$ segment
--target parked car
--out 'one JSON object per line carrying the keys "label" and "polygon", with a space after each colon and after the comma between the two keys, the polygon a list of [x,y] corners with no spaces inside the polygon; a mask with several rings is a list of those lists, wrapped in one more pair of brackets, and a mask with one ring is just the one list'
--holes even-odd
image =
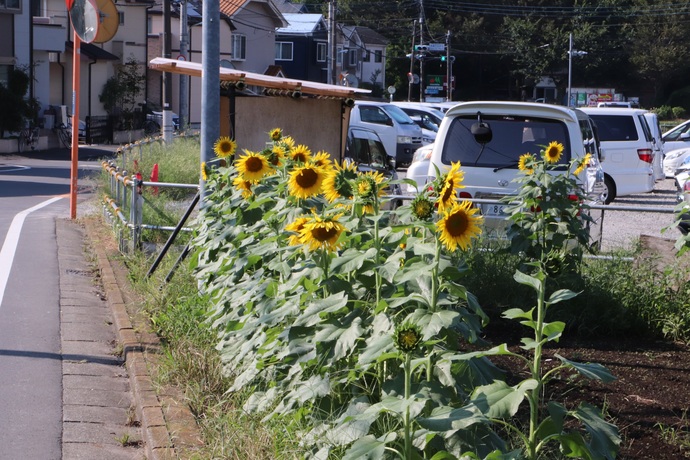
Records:
{"label": "parked car", "polygon": [[653,167],[655,182],[665,178],[663,167],[664,151],[665,153],[664,143],[662,139],[662,134],[658,115],[653,112],[649,111],[644,114],[647,121],[652,136],[654,155]]}
{"label": "parked car", "polygon": [[349,127],[362,127],[374,130],[380,137],[387,152],[392,153],[395,157],[398,166],[410,163],[415,150],[422,145],[422,132],[420,127],[401,109],[389,103],[365,101],[356,101],[350,113]]}
{"label": "parked car", "polygon": [[653,190],[655,181],[654,170],[654,149],[652,141],[652,135],[645,117],[646,110],[630,108],[589,107],[580,109],[594,119],[604,158],[602,162],[607,190],[605,202],[610,203],[618,196],[649,192]]}
{"label": "parked car", "polygon": [[662,137],[664,144],[665,151],[668,152],[679,149],[690,147],[690,119],[677,125],[663,134]]}
{"label": "parked car", "polygon": [[429,144],[434,142],[437,132],[444,114],[440,111],[432,107],[415,102],[391,102],[401,109],[414,121],[422,128],[422,142],[425,144]]}
{"label": "parked car", "polygon": [[[686,207],[690,207],[690,156],[687,156],[683,162],[679,164],[674,177],[678,194],[678,201],[686,203]],[[690,211],[681,214],[680,220],[678,227],[683,235],[687,235],[690,231]]]}
{"label": "parked car", "polygon": [[[396,159],[386,151],[385,147],[380,137],[374,130],[360,127],[349,127],[344,157],[345,162],[353,162],[361,172],[374,171],[381,173],[389,180],[397,180]],[[394,195],[401,195],[400,184],[392,184],[389,194]],[[392,204],[396,207],[401,204],[401,200],[397,200]]]}
{"label": "parked car", "polygon": [[[464,172],[463,188],[460,196],[469,199],[498,200],[517,191],[517,184],[513,181],[519,174],[518,165],[520,156],[527,152],[539,154],[543,148],[551,142],[559,142],[565,147],[561,162],[566,163],[573,158],[583,158],[587,153],[591,153],[592,159],[578,178],[588,199],[589,204],[601,203],[604,190],[604,174],[600,165],[598,143],[591,119],[580,110],[542,103],[487,101],[473,101],[459,104],[447,111],[429,155],[425,149],[419,149],[412,164],[408,169],[407,176],[421,186],[435,178],[437,169],[442,172],[448,170],[453,162],[459,161]],[[481,204],[485,232],[488,236],[499,235],[507,224],[504,205]],[[592,211],[595,223],[591,230],[592,237],[598,239],[601,229],[601,213]],[[428,162],[426,168],[417,166]]]}
{"label": "parked car", "polygon": [[673,178],[676,176],[676,172],[678,168],[690,155],[690,147],[686,147],[670,151],[666,151],[663,163],[663,170],[666,178]]}

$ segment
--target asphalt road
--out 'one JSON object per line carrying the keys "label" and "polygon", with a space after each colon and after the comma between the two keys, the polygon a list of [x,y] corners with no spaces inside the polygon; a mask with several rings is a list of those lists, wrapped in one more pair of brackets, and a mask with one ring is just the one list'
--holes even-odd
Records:
{"label": "asphalt road", "polygon": [[[26,156],[0,155],[0,239],[3,243],[0,252],[0,444],[0,459],[33,459],[48,460],[61,458],[62,417],[62,369],[60,343],[60,300],[55,222],[58,217],[69,218],[70,156],[67,149],[30,152]],[[87,175],[100,167],[96,159],[111,152],[101,149],[84,149],[80,154],[80,192],[76,207],[79,213],[79,201],[87,198],[90,187]]]}

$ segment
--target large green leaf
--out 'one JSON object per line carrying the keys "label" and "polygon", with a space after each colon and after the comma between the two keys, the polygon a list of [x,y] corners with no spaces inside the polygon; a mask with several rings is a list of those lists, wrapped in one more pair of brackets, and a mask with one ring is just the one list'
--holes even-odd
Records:
{"label": "large green leaf", "polygon": [[384,334],[386,335],[381,335],[367,339],[366,347],[359,353],[358,364],[363,365],[370,364],[389,355],[387,354],[396,350],[395,349],[392,334]]}
{"label": "large green leaf", "polygon": [[574,292],[570,290],[565,289],[561,289],[553,293],[549,298],[547,304],[551,305],[566,300],[576,297],[579,293]]}
{"label": "large green leaf", "polygon": [[332,260],[330,267],[334,273],[348,273],[360,269],[364,263],[366,261],[375,259],[377,252],[376,248],[371,248],[364,252],[353,249],[349,249],[345,251],[337,257]]}
{"label": "large green leaf", "polygon": [[541,288],[543,281],[536,277],[531,276],[524,273],[516,269],[516,273],[514,274],[514,278],[517,282],[521,284],[530,286],[537,290]]}
{"label": "large green leaf", "polygon": [[422,340],[428,340],[437,335],[439,331],[445,328],[449,328],[454,325],[460,316],[460,315],[457,311],[445,310],[435,312],[425,309],[417,308],[408,319],[422,328]]}
{"label": "large green leaf", "polygon": [[602,365],[597,363],[588,363],[584,364],[569,360],[557,354],[555,356],[566,365],[576,369],[581,374],[587,378],[602,381],[605,383],[609,383],[616,380],[616,377],[608,371],[608,369]]}
{"label": "large green leaf", "polygon": [[589,445],[592,458],[612,460],[616,458],[621,440],[618,430],[616,426],[605,421],[597,408],[586,403],[582,403],[571,415],[580,420],[585,426],[591,438]]}
{"label": "large green leaf", "polygon": [[456,408],[448,406],[439,407],[433,410],[431,416],[417,418],[417,423],[422,427],[432,431],[441,432],[445,432],[464,429],[478,423],[488,423],[487,419],[475,405],[471,404],[460,408]]}
{"label": "large green leaf", "polygon": [[349,298],[342,292],[333,294],[323,299],[317,299],[311,302],[304,311],[302,315],[295,321],[294,326],[308,326],[316,324],[321,321],[321,314],[326,313],[331,313],[336,312],[346,307]]}
{"label": "large green leaf", "polygon": [[393,431],[378,439],[371,435],[368,435],[356,441],[344,455],[342,460],[378,460],[384,458],[385,449],[387,444],[395,441],[396,436]]}
{"label": "large green leaf", "polygon": [[487,417],[494,418],[506,418],[514,416],[517,412],[521,403],[525,398],[525,393],[530,390],[534,390],[538,386],[538,382],[534,379],[527,379],[512,387],[505,382],[500,380],[495,381],[491,384],[479,387],[472,394],[472,403],[476,405]]}

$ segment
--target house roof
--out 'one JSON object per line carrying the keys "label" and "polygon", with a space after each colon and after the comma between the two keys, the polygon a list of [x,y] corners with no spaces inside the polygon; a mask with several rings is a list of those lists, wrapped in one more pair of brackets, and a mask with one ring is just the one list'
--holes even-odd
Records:
{"label": "house roof", "polygon": [[[254,85],[278,91],[299,91],[304,94],[320,97],[353,98],[356,94],[361,95],[369,94],[370,90],[299,80],[278,77],[242,71],[226,68],[220,68],[220,81],[243,82],[248,85]],[[202,77],[202,63],[190,62],[158,57],[150,60],[149,67],[160,71],[188,75],[198,77]]]}
{"label": "house roof", "polygon": [[383,36],[374,30],[367,27],[359,26],[342,26],[342,32],[346,38],[351,39],[353,35],[357,35],[362,43],[376,45],[387,45],[389,41]]}
{"label": "house roof", "polygon": [[294,2],[289,0],[273,0],[276,6],[283,14],[288,13],[298,13],[303,12],[307,9],[304,3],[298,0]]}
{"label": "house roof", "polygon": [[243,10],[250,3],[255,2],[253,3],[263,4],[265,9],[270,13],[269,18],[274,20],[276,24],[276,27],[285,27],[287,24],[283,16],[271,0],[220,0],[219,5],[220,14],[223,14],[232,19],[235,15]]}
{"label": "house roof", "polygon": [[324,19],[322,14],[306,14],[284,13],[283,14],[288,23],[287,27],[281,27],[276,30],[276,34],[293,35],[307,35],[312,34],[319,29],[319,28],[323,23]]}

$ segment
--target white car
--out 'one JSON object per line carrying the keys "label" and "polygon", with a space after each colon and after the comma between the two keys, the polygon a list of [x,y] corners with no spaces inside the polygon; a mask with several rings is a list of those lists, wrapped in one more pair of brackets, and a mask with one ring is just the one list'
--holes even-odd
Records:
{"label": "white car", "polygon": [[[679,164],[676,170],[675,180],[678,193],[678,202],[685,202],[686,208],[690,206],[690,156],[687,156],[684,161]],[[681,219],[678,226],[680,231],[686,236],[690,231],[690,212],[686,212],[681,215]]]}
{"label": "white car", "polygon": [[662,138],[664,144],[664,148],[666,152],[683,148],[690,148],[690,120],[688,120],[663,133]]}
{"label": "white car", "polygon": [[413,121],[419,125],[422,130],[422,143],[429,144],[434,142],[439,127],[444,115],[441,111],[427,105],[416,102],[391,102],[405,112]]}
{"label": "white car", "polygon": [[412,184],[403,184],[403,193],[409,195],[416,195],[426,183],[430,160],[433,148],[433,144],[428,144],[416,150],[413,156],[412,161],[407,170],[406,174],[406,178],[414,180],[416,185]]}
{"label": "white car", "polygon": [[676,175],[676,171],[679,167],[686,159],[690,157],[690,146],[685,148],[681,148],[674,150],[666,152],[663,163],[663,170],[666,178],[674,178]]}

